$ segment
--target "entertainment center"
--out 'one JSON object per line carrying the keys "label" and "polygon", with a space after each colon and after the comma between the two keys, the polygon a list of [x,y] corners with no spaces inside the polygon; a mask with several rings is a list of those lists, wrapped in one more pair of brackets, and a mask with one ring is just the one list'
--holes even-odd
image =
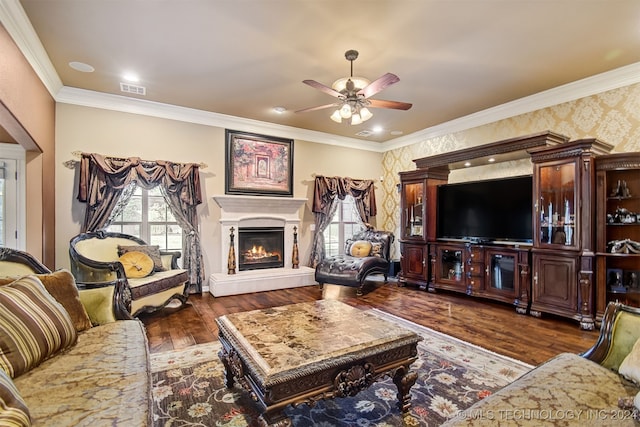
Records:
{"label": "entertainment center", "polygon": [[[624,229],[630,233],[614,233],[620,226],[607,228],[607,234],[599,231],[614,202],[607,204],[604,194],[610,191],[604,179],[623,181],[634,188],[630,189],[636,199],[622,201],[640,213],[640,182],[637,178],[640,166],[640,153],[608,154],[614,147],[596,139],[569,141],[568,137],[548,131],[414,160],[417,170],[400,172],[400,240],[401,258],[400,285],[411,285],[433,292],[441,289],[513,304],[518,313],[539,317],[546,313],[577,320],[583,329],[592,330],[601,319],[606,301],[615,297],[604,282],[607,266],[628,266],[640,262],[640,253],[624,258],[606,253],[604,241],[613,236],[639,240],[640,221]],[[531,159],[532,175],[450,184],[448,180],[450,171],[467,167],[471,164],[488,164],[490,158],[492,162]],[[596,197],[596,176],[600,188]],[[603,170],[596,173],[596,163]]]}

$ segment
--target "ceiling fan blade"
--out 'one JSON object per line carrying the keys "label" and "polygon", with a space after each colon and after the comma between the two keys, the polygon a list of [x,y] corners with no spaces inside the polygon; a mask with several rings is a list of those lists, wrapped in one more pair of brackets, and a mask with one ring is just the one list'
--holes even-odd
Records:
{"label": "ceiling fan blade", "polygon": [[340,92],[336,91],[330,87],[318,82],[314,80],[303,80],[303,84],[304,83],[310,86],[328,94],[335,97],[339,97],[343,96]]}
{"label": "ceiling fan blade", "polygon": [[403,102],[374,99],[369,99],[370,104],[369,107],[378,108],[396,109],[401,110],[409,110],[412,106],[412,104]]}
{"label": "ceiling fan blade", "polygon": [[387,87],[399,81],[399,77],[391,73],[386,73],[386,74],[377,79],[362,89],[356,94],[362,95],[366,98],[372,96],[381,91]]}
{"label": "ceiling fan blade", "polygon": [[338,106],[341,103],[331,103],[333,104],[329,104],[318,106],[307,108],[295,111],[295,113],[301,113],[314,111]]}

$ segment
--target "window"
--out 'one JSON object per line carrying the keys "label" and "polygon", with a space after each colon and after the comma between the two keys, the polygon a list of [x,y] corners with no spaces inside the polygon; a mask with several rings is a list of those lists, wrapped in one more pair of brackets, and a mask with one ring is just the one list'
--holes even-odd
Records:
{"label": "window", "polygon": [[348,195],[343,201],[339,201],[340,205],[337,209],[331,223],[324,231],[325,247],[325,256],[332,256],[342,253],[346,240],[356,233],[365,229],[364,225],[356,211],[353,197]]}
{"label": "window", "polygon": [[172,214],[161,193],[160,187],[157,186],[150,190],[144,190],[137,186],[128,203],[107,229],[107,231],[124,233],[138,237],[152,245],[157,245],[163,250],[182,250],[183,235],[182,230]]}

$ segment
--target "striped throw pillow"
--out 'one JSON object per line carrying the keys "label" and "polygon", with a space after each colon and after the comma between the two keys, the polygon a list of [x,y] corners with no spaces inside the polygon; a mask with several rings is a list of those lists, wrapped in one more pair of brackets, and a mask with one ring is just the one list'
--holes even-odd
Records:
{"label": "striped throw pillow", "polygon": [[48,293],[39,279],[34,276],[26,276],[6,286],[0,287],[0,368],[14,378],[28,371],[59,351],[76,344],[77,339],[77,332],[69,315],[63,307]]}
{"label": "striped throw pillow", "polygon": [[5,371],[0,369],[0,425],[10,427],[31,426],[30,414],[26,404],[11,379]]}

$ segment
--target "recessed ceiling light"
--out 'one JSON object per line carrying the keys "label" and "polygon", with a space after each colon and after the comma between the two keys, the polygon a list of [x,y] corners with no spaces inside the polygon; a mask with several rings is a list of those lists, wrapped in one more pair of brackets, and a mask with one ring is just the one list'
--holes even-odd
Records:
{"label": "recessed ceiling light", "polygon": [[68,65],[73,69],[78,71],[87,73],[94,72],[96,69],[92,66],[88,64],[80,62],[74,61],[68,63]]}
{"label": "recessed ceiling light", "polygon": [[403,131],[397,130],[393,130],[395,131],[391,131],[390,134],[395,136],[402,135],[403,133]]}
{"label": "recessed ceiling light", "polygon": [[277,106],[273,108],[274,111],[279,114],[283,114],[286,110],[286,108],[281,106]]}
{"label": "recessed ceiling light", "polygon": [[465,162],[464,165],[466,167],[470,167],[471,165],[471,163],[469,162]]}
{"label": "recessed ceiling light", "polygon": [[495,158],[491,157],[493,158],[489,158],[488,161],[488,162],[492,163],[495,162]]}
{"label": "recessed ceiling light", "polygon": [[135,74],[131,73],[124,73],[122,76],[123,79],[130,82],[138,82],[140,81],[139,77]]}
{"label": "recessed ceiling light", "polygon": [[372,128],[373,132],[378,133],[382,132],[383,130],[382,126],[378,125]]}

